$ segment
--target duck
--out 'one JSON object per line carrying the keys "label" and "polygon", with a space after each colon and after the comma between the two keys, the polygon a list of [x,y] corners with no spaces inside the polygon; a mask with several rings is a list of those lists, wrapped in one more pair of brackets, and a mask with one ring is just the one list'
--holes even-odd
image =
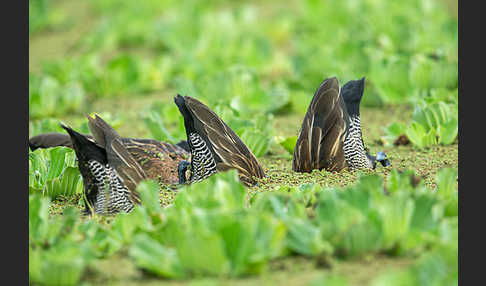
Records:
{"label": "duck", "polygon": [[[132,138],[121,138],[121,141],[130,154],[140,165],[145,172],[148,178],[156,180],[162,185],[171,186],[187,181],[184,171],[189,163],[190,158],[189,147],[186,141],[183,140],[176,144],[159,141],[154,139]],[[73,149],[73,142],[72,137],[68,134],[51,132],[53,133],[43,133],[29,138],[29,147],[32,152],[38,149],[43,149],[61,146],[67,147]],[[84,138],[102,148],[95,140],[93,136],[89,134],[81,134]]]}
{"label": "duck", "polygon": [[320,170],[324,169],[331,172],[338,172],[344,169],[352,170],[361,169],[375,169],[378,161],[385,167],[390,165],[387,155],[381,151],[374,156],[368,152],[362,138],[361,124],[359,106],[364,93],[365,77],[357,80],[350,80],[340,88],[337,77],[331,77],[324,80],[315,92],[304,117],[294,149],[292,167],[293,171],[300,172],[310,172],[315,169]]}
{"label": "duck", "polygon": [[143,169],[129,152],[122,142],[120,137],[116,131],[102,119],[97,116],[94,118],[88,117],[88,125],[90,130],[93,135],[94,141],[72,129],[72,128],[61,122],[61,127],[66,130],[71,139],[71,143],[76,155],[80,172],[83,180],[85,195],[85,202],[86,208],[84,212],[90,214],[94,213],[103,215],[114,214],[121,212],[130,212],[136,204],[140,204],[140,197],[136,190],[136,186],[147,177]]}
{"label": "duck", "polygon": [[[256,185],[259,179],[264,178],[265,174],[262,167],[254,155],[232,129],[214,112],[206,105],[193,97],[178,95],[173,99],[184,119],[184,125],[187,139],[175,144],[150,139],[130,138],[119,138],[123,145],[142,168],[149,179],[156,179],[161,183],[169,186],[189,184],[199,182],[213,174],[231,169],[236,169],[240,180],[244,185],[250,187]],[[59,146],[73,147],[72,137],[61,133],[45,133],[29,138],[29,147],[33,151],[39,148],[49,148]],[[93,135],[83,134],[86,140],[99,145]],[[102,120],[99,116],[95,115],[98,120]]]}
{"label": "duck", "polygon": [[189,147],[191,155],[190,164],[181,170],[189,175],[188,180],[181,183],[192,183],[201,181],[218,172],[226,171],[230,169],[237,169],[239,180],[246,186],[250,187],[258,184],[259,179],[265,178],[265,174],[262,167],[259,163],[255,156],[233,130],[214,112],[205,104],[193,97],[178,94],[174,97],[174,101],[183,117],[186,134],[186,141]]}

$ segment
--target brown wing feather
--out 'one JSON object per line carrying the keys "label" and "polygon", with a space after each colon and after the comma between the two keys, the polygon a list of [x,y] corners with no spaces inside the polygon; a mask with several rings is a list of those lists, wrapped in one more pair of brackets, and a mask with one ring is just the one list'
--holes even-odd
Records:
{"label": "brown wing feather", "polygon": [[265,176],[262,168],[258,162],[255,156],[247,147],[232,129],[211,110],[201,102],[189,96],[185,96],[184,100],[187,107],[192,114],[197,120],[194,121],[195,130],[202,131],[209,141],[215,156],[218,171],[223,171],[232,168],[236,168],[239,172],[240,178],[244,183],[252,185],[257,182],[252,177],[261,178]]}
{"label": "brown wing feather", "polygon": [[131,200],[136,203],[141,202],[138,194],[135,190],[139,182],[147,178],[145,172],[123,144],[121,139],[117,132],[100,117],[96,114],[95,118],[88,116],[88,126],[95,139],[98,144],[103,144],[107,154],[108,162],[118,173],[123,180],[124,183],[130,191],[131,195]]}
{"label": "brown wing feather", "polygon": [[300,133],[294,150],[293,163],[293,170],[299,172],[310,172],[314,169],[320,170],[324,168],[329,171],[338,171],[342,169],[346,166],[343,147],[347,125],[346,120],[346,111],[344,107],[344,103],[340,95],[339,81],[334,77],[329,79],[324,80],[314,95],[303,121]]}

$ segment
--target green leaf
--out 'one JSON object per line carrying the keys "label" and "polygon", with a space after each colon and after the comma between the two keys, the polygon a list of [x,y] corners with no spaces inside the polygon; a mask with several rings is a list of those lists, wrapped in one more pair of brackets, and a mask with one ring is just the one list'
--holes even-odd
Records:
{"label": "green leaf", "polygon": [[267,153],[271,142],[271,138],[268,134],[264,134],[255,129],[247,129],[242,133],[240,137],[242,141],[243,141],[256,157],[261,157]]}
{"label": "green leaf", "polygon": [[61,176],[45,182],[45,186],[44,190],[51,198],[55,198],[60,195],[67,196],[72,196],[79,191],[78,184],[82,184],[80,173],[78,168],[74,167],[66,167],[63,172]]}
{"label": "green leaf", "polygon": [[178,256],[184,269],[190,273],[196,274],[215,275],[222,275],[230,273],[230,262],[227,258],[225,253],[224,242],[220,236],[213,232],[208,231],[206,228],[199,224],[197,224],[192,226],[190,230],[186,230],[184,235],[179,238],[175,245]]}
{"label": "green leaf", "polygon": [[421,148],[427,147],[436,144],[435,130],[431,130],[427,132],[425,128],[422,124],[416,122],[412,122],[410,126],[406,129],[406,135],[410,140],[413,144]]}
{"label": "green leaf", "polygon": [[34,270],[30,276],[33,281],[46,285],[77,285],[89,259],[89,255],[85,252],[84,247],[72,242],[65,242],[56,245],[51,249],[32,255],[35,260],[40,258],[42,262],[40,266],[34,262]]}
{"label": "green leaf", "polygon": [[310,284],[307,285],[309,286],[319,286],[323,285],[330,286],[346,286],[350,285],[347,278],[341,275],[333,274],[329,274],[331,275],[322,275],[322,277],[319,277],[312,280]]}
{"label": "green leaf", "polygon": [[458,215],[458,202],[457,179],[457,170],[450,168],[443,168],[436,174],[437,189],[436,191],[438,196],[443,200],[444,210],[444,216],[449,217],[453,217]]}
{"label": "green leaf", "polygon": [[129,255],[134,259],[137,266],[146,270],[160,277],[175,278],[183,277],[184,272],[179,259],[175,250],[164,246],[144,233],[135,236],[129,250]]}
{"label": "green leaf", "polygon": [[153,180],[144,180],[138,185],[136,191],[140,193],[142,204],[148,211],[149,213],[154,214],[159,213],[161,208],[160,201],[160,197],[159,193],[160,187],[157,181]]}
{"label": "green leaf", "polygon": [[[282,219],[298,218],[302,218],[306,217],[305,208],[303,204],[298,203],[295,197],[285,193],[281,190],[274,193],[263,193],[259,194],[253,199],[252,206],[255,209],[261,211],[267,211],[272,213],[276,216]],[[286,187],[282,185],[281,189],[286,189]]]}
{"label": "green leaf", "polygon": [[63,170],[64,170],[65,164],[66,154],[71,151],[70,150],[69,148],[63,147],[56,147],[49,150],[50,159],[49,168],[47,173],[45,177],[45,180],[50,180],[60,176]]}
{"label": "green leaf", "polygon": [[414,205],[415,205],[413,213],[410,224],[410,227],[418,230],[421,232],[432,231],[438,228],[439,221],[440,217],[434,211],[434,207],[436,207],[439,201],[429,192],[418,196],[414,201]]}
{"label": "green leaf", "polygon": [[40,243],[47,238],[49,228],[48,219],[48,213],[50,200],[37,194],[29,196],[29,241],[36,243]]}
{"label": "green leaf", "polygon": [[384,246],[386,248],[391,248],[401,241],[406,235],[410,228],[412,218],[415,205],[413,200],[403,193],[396,193],[394,196],[383,198],[380,203],[377,202],[376,208],[381,217],[383,224]]}
{"label": "green leaf", "polygon": [[448,121],[442,125],[440,126],[438,134],[439,136],[439,143],[444,145],[448,145],[453,143],[457,137],[458,133],[458,124],[457,119],[452,118]]}
{"label": "green leaf", "polygon": [[326,241],[322,237],[321,229],[313,225],[308,221],[303,219],[295,218],[289,218],[284,221],[288,228],[288,232],[287,241],[289,249],[297,253],[304,255],[311,256],[315,256],[324,253],[330,254],[333,250],[332,246]]}
{"label": "green leaf", "polygon": [[457,169],[449,168],[442,168],[437,172],[436,177],[437,189],[436,191],[442,199],[447,200],[458,194],[457,193]]}
{"label": "green leaf", "polygon": [[279,143],[289,154],[293,154],[294,150],[298,137],[296,136],[290,136],[292,137],[288,137],[284,140]]}
{"label": "green leaf", "polygon": [[231,263],[231,273],[236,276],[244,274],[253,274],[260,273],[263,269],[263,267],[269,259],[281,254],[283,250],[286,231],[285,225],[279,220],[265,213],[251,212],[246,215],[241,214],[232,216],[221,220],[221,225],[216,229],[224,240],[227,256]]}
{"label": "green leaf", "polygon": [[165,127],[162,119],[159,113],[152,111],[147,111],[143,118],[144,122],[146,126],[149,130],[153,138],[160,141],[164,141],[175,142],[175,140]]}
{"label": "green leaf", "polygon": [[458,285],[458,255],[456,247],[446,246],[442,246],[421,258],[418,263],[414,266],[412,270],[417,280],[417,285],[422,285],[424,284],[437,286],[442,285]]}
{"label": "green leaf", "polygon": [[112,255],[121,249],[124,243],[120,239],[117,234],[111,231],[99,227],[95,234],[91,237],[89,241],[92,251],[99,257],[108,257]]}
{"label": "green leaf", "polygon": [[176,197],[174,203],[175,207],[179,209],[199,207],[206,209],[212,209],[212,208],[231,211],[241,210],[245,205],[246,192],[245,188],[238,178],[238,172],[233,169],[225,172],[216,173],[203,181],[186,187]]}
{"label": "green leaf", "polygon": [[413,193],[414,191],[414,187],[412,184],[412,179],[414,175],[415,177],[415,171],[411,170],[405,170],[401,172],[400,173],[397,169],[393,169],[387,179],[387,183],[386,184],[388,192],[393,193],[401,192],[405,191],[406,192]]}
{"label": "green leaf", "polygon": [[374,278],[370,284],[372,286],[391,286],[389,285],[398,286],[419,285],[415,276],[411,271],[403,270],[389,269],[391,270],[385,269],[383,273]]}
{"label": "green leaf", "polygon": [[406,127],[404,124],[397,122],[393,122],[384,129],[385,136],[390,140],[394,140],[395,139],[399,136],[405,133],[406,129]]}

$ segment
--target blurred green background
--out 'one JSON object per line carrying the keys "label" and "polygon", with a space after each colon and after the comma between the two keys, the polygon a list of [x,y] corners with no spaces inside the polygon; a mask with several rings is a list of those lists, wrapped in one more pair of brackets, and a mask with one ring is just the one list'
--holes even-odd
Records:
{"label": "blurred green background", "polygon": [[163,140],[179,139],[184,133],[172,98],[178,93],[197,97],[216,111],[233,129],[258,125],[254,120],[270,120],[269,115],[295,116],[296,123],[276,134],[287,136],[298,131],[300,120],[315,90],[324,78],[336,75],[341,83],[366,76],[366,89],[362,105],[388,110],[396,106],[423,107],[431,101],[441,101],[457,105],[457,2],[436,0],[399,2],[378,0],[342,1],[127,1],[110,0],[88,1],[30,0],[29,94],[31,135],[59,127],[46,121],[50,118],[66,119],[76,127],[83,128],[83,115],[93,112],[101,113],[126,136],[151,136]]}

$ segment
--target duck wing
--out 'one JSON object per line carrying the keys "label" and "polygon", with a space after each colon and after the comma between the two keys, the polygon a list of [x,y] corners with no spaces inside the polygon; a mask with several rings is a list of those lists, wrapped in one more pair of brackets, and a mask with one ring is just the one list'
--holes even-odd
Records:
{"label": "duck wing", "polygon": [[143,180],[147,178],[146,174],[139,164],[128,151],[126,147],[124,146],[120,137],[116,131],[98,115],[93,118],[88,115],[88,126],[96,142],[100,145],[104,147],[106,151],[108,164],[115,169],[125,185],[130,192],[130,200],[134,203],[139,203],[140,199],[138,194],[135,190],[137,185]]}
{"label": "duck wing", "polygon": [[230,169],[238,169],[240,180],[247,185],[254,185],[257,181],[253,178],[264,178],[264,173],[255,156],[247,147],[232,129],[208,107],[198,100],[189,96],[176,95],[175,102],[183,116],[189,144],[192,150],[190,138],[191,134],[196,133],[203,139],[205,144],[209,149],[215,161],[217,171],[224,171]]}
{"label": "duck wing", "polygon": [[344,156],[343,146],[348,126],[348,116],[344,102],[340,94],[339,82],[335,76],[324,80],[315,93],[309,106],[303,121],[301,129],[294,150],[292,167],[294,171],[301,172],[310,172],[314,169],[320,170],[324,168],[329,171],[339,171],[347,166]]}

